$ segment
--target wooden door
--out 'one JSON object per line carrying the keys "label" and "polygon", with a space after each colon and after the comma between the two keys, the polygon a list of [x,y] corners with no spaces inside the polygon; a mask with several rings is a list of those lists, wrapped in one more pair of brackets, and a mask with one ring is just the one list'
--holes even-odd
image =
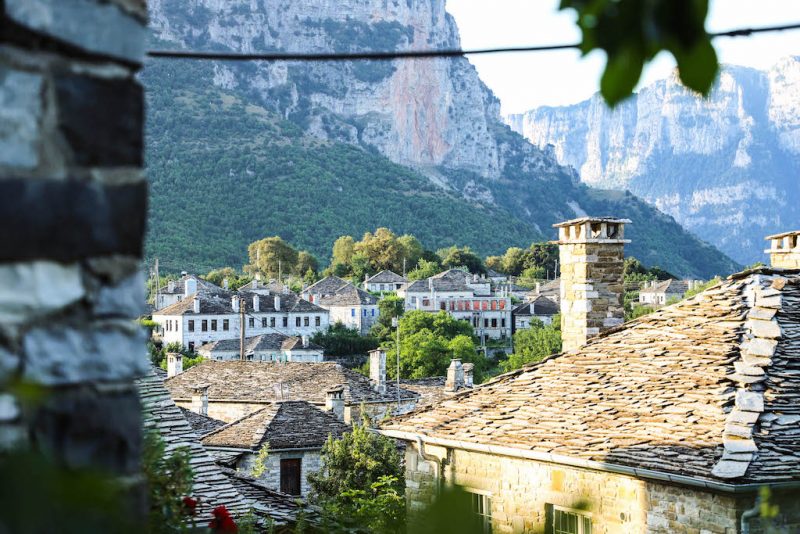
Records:
{"label": "wooden door", "polygon": [[290,495],[301,495],[301,459],[295,458],[293,459],[281,459],[280,464],[280,491]]}

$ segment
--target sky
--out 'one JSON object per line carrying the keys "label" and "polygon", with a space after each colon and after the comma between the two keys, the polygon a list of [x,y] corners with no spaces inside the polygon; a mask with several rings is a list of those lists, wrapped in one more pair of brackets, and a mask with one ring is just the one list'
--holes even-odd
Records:
{"label": "sky", "polygon": [[[576,49],[555,52],[499,54],[469,57],[482,79],[501,101],[503,113],[518,113],[543,105],[562,105],[576,103],[588,98],[598,90],[600,77],[605,63],[605,54],[598,50],[583,58]],[[474,48],[572,43],[580,41],[580,32],[575,24],[576,15],[573,10],[557,11],[559,0],[447,0],[447,9],[455,18],[459,27],[463,49]],[[713,32],[743,27],[766,26],[800,21],[800,0],[712,0],[706,30]],[[721,63],[743,65],[766,70],[784,56],[800,54],[800,30],[738,38],[716,38],[714,44]],[[671,56],[662,52],[645,71],[640,86],[668,76],[675,64]]]}

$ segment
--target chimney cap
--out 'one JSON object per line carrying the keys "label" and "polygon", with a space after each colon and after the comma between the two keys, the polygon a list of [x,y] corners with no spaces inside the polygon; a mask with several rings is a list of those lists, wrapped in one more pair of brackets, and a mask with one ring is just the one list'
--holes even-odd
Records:
{"label": "chimney cap", "polygon": [[551,225],[556,228],[571,226],[588,222],[593,223],[600,223],[604,222],[608,223],[627,224],[632,224],[631,219],[622,219],[608,216],[606,217],[582,217]]}

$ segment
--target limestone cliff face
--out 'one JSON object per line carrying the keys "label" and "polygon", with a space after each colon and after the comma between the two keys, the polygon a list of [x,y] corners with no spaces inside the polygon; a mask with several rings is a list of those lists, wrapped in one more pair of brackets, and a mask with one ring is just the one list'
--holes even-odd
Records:
{"label": "limestone cliff face", "polygon": [[[420,168],[435,177],[437,166],[462,168],[493,179],[500,175],[501,151],[490,130],[492,123],[499,122],[499,102],[480,81],[474,68],[466,60],[427,59],[411,61],[355,63],[286,63],[243,65],[217,64],[214,82],[221,87],[245,89],[261,96],[263,100],[288,118],[298,119],[315,135],[372,146],[394,161]],[[444,1],[334,0],[196,0],[188,1],[156,0],[149,3],[152,28],[157,39],[187,48],[229,50],[246,52],[272,50],[300,52],[446,48],[460,47],[457,25],[444,8]]]}
{"label": "limestone cliff face", "polygon": [[684,89],[674,76],[649,86],[614,110],[609,110],[598,96],[573,106],[541,108],[505,118],[512,128],[540,147],[551,147],[559,162],[575,167],[585,183],[601,188],[628,189],[673,216],[686,227],[718,246],[737,260],[747,263],[761,259],[762,239],[767,233],[794,226],[800,218],[800,179],[800,57],[785,58],[766,73],[742,67],[725,67],[710,98],[705,100]]}

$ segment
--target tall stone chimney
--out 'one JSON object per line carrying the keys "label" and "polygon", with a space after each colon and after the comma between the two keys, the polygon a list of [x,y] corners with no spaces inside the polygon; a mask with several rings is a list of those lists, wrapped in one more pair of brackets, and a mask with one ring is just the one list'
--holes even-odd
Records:
{"label": "tall stone chimney", "polygon": [[260,310],[260,297],[258,294],[254,294],[256,295],[253,295],[253,311],[255,312],[259,312]]}
{"label": "tall stone chimney", "polygon": [[574,350],[583,345],[592,337],[624,322],[624,244],[630,241],[624,239],[624,224],[630,224],[631,220],[606,217],[597,218],[585,217],[553,225],[559,230],[559,240],[554,242],[559,245],[561,272],[560,294],[562,347],[564,351]]}
{"label": "tall stone chimney", "polygon": [[795,269],[800,269],[800,230],[767,236],[766,239],[770,241],[770,248],[764,252],[769,254],[771,266],[776,268]]}
{"label": "tall stone chimney", "polygon": [[280,311],[281,307],[281,298],[279,295],[275,295],[274,298],[274,307],[275,311]]}
{"label": "tall stone chimney", "polygon": [[325,410],[331,412],[340,420],[344,420],[344,411],[345,406],[344,397],[344,388],[341,384],[326,391],[326,399]]}
{"label": "tall stone chimney", "polygon": [[193,278],[186,278],[184,285],[184,296],[187,297],[197,292],[197,280]]}
{"label": "tall stone chimney", "polygon": [[199,297],[196,293],[193,299],[193,311],[196,315],[200,313],[200,299]]}
{"label": "tall stone chimney", "polygon": [[183,368],[182,353],[177,353],[169,352],[166,354],[167,362],[167,373],[168,377],[171,377],[183,373]]}
{"label": "tall stone chimney", "polygon": [[447,375],[445,385],[445,391],[451,392],[455,392],[465,387],[465,381],[463,365],[459,358],[452,359],[447,371]]}
{"label": "tall stone chimney", "polygon": [[467,388],[472,388],[474,385],[474,363],[465,363],[462,365],[464,374],[464,386]]}
{"label": "tall stone chimney", "polygon": [[229,282],[228,278],[224,278],[222,282],[222,288],[226,290],[230,289],[229,288]]}
{"label": "tall stone chimney", "polygon": [[204,416],[208,416],[208,393],[209,385],[196,387],[194,390],[191,399],[191,411]]}
{"label": "tall stone chimney", "polygon": [[168,291],[169,293],[173,293],[175,290],[175,281],[173,280],[169,280],[168,283]]}
{"label": "tall stone chimney", "polygon": [[387,380],[386,375],[386,353],[383,347],[370,351],[370,358],[369,367],[370,379],[375,390],[380,393],[385,393]]}
{"label": "tall stone chimney", "polygon": [[240,309],[240,297],[236,295],[232,297],[232,309],[234,313],[239,313]]}

